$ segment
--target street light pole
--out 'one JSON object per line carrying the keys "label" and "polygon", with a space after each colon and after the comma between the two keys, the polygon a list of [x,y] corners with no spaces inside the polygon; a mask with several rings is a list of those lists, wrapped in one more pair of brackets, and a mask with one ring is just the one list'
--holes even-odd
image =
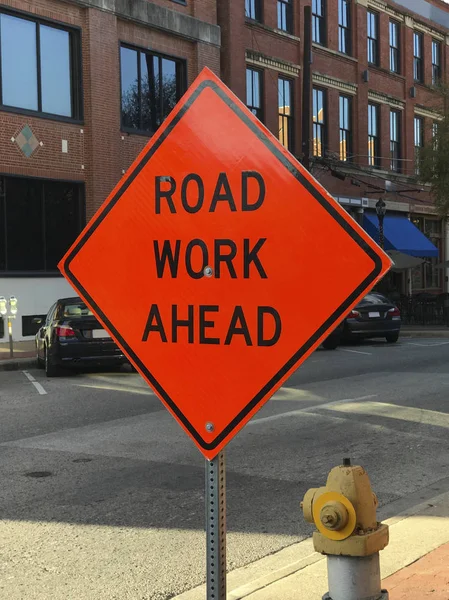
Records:
{"label": "street light pole", "polygon": [[382,249],[384,249],[384,219],[386,212],[386,203],[380,198],[376,204],[376,213],[378,217],[379,227],[379,244]]}

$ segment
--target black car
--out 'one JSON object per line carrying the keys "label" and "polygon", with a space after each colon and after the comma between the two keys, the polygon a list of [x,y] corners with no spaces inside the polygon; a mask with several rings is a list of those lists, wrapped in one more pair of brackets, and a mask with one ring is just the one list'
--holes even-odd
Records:
{"label": "black car", "polygon": [[49,310],[45,322],[36,334],[37,365],[44,368],[48,377],[57,376],[63,367],[107,366],[105,367],[119,366],[128,362],[125,356],[86,305],[79,297],[59,299]]}
{"label": "black car", "polygon": [[343,321],[337,325],[337,326],[322,343],[322,347],[326,350],[335,350],[340,343],[343,335],[344,329],[344,321]]}
{"label": "black car", "polygon": [[365,296],[361,302],[352,310],[345,320],[343,334],[343,338],[347,340],[384,337],[390,343],[394,343],[398,341],[401,325],[401,318],[399,309],[390,300],[380,293],[372,292]]}

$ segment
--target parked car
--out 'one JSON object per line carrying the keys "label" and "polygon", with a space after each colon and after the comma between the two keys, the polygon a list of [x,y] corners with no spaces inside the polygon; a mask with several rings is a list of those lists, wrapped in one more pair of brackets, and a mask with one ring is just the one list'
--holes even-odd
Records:
{"label": "parked car", "polygon": [[400,312],[396,305],[383,295],[376,292],[371,292],[365,296],[361,302],[352,310],[345,320],[343,334],[343,338],[347,340],[385,337],[388,343],[396,343],[399,337],[401,325],[401,317]]}
{"label": "parked car", "polygon": [[327,350],[335,350],[341,342],[343,334],[344,326],[344,321],[342,321],[333,331],[322,343],[322,347]]}
{"label": "parked car", "polygon": [[36,334],[36,349],[38,366],[45,369],[47,377],[53,377],[58,375],[62,368],[69,367],[104,366],[119,366],[128,362],[125,356],[86,305],[79,297],[59,299],[50,309],[44,322]]}

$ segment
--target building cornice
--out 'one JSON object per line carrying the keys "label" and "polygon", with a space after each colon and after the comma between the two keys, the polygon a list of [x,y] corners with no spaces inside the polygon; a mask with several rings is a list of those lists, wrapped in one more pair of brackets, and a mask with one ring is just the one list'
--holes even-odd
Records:
{"label": "building cornice", "polygon": [[379,103],[386,104],[393,108],[401,110],[405,109],[405,102],[391,96],[371,90],[368,93],[368,100],[374,102]]}
{"label": "building cornice", "polygon": [[274,70],[283,73],[292,77],[299,77],[301,66],[281,59],[265,55],[261,53],[250,50],[246,50],[246,62],[253,65]]}
{"label": "building cornice", "polygon": [[444,118],[443,117],[440,113],[431,109],[419,106],[420,105],[415,105],[414,110],[415,115],[420,116],[431,119],[436,121],[440,121]]}
{"label": "building cornice", "polygon": [[389,15],[399,22],[404,22],[405,18],[404,14],[394,9],[385,2],[381,0],[368,0],[365,5],[368,8],[382,12],[383,12]]}
{"label": "building cornice", "polygon": [[312,73],[312,83],[320,86],[333,88],[351,95],[357,94],[357,90],[358,88],[357,84],[347,82],[343,80],[319,73]]}
{"label": "building cornice", "polygon": [[221,43],[221,36],[220,27],[206,22],[186,14],[160,6],[146,0],[65,0],[66,2],[86,8],[96,9],[113,14],[119,18],[167,32],[197,42],[205,43],[220,47]]}

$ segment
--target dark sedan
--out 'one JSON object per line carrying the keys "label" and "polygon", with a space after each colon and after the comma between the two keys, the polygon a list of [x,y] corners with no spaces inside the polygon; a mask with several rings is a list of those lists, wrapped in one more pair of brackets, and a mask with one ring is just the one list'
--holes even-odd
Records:
{"label": "dark sedan", "polygon": [[346,318],[344,326],[343,337],[348,340],[367,338],[386,338],[387,342],[394,343],[398,341],[401,325],[401,318],[399,309],[393,303],[380,293],[372,292],[365,296]]}
{"label": "dark sedan", "polygon": [[50,309],[43,324],[36,335],[36,349],[38,366],[45,368],[47,377],[53,377],[58,375],[63,367],[72,367],[103,366],[108,367],[119,366],[128,362],[126,358],[83,301],[78,297],[59,299]]}

